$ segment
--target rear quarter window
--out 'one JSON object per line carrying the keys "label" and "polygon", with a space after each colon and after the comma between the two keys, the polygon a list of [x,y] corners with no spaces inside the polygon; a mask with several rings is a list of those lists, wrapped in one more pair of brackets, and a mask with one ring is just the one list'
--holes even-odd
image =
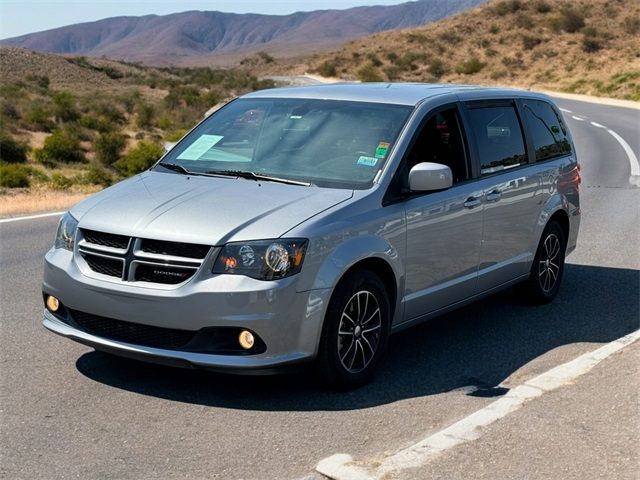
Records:
{"label": "rear quarter window", "polygon": [[565,126],[561,119],[553,108],[547,102],[535,100],[528,100],[524,102],[524,109],[529,133],[534,146],[536,161],[542,161],[559,156],[571,154],[571,145],[567,137],[567,131]]}

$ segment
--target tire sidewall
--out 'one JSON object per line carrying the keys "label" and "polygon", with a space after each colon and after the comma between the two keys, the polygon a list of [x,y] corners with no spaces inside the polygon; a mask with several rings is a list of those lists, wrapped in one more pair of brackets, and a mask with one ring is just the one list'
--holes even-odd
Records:
{"label": "tire sidewall", "polygon": [[[358,387],[369,381],[373,376],[387,347],[390,325],[390,302],[386,291],[382,282],[376,274],[367,270],[362,270],[348,274],[336,287],[330,301],[325,317],[320,344],[318,359],[318,365],[321,375],[325,381],[333,387],[341,389]],[[357,291],[366,290],[375,295],[381,314],[381,332],[378,347],[371,362],[361,372],[353,373],[346,370],[339,358],[338,345],[338,331],[342,314],[348,302]]]}
{"label": "tire sidewall", "polygon": [[[566,243],[565,235],[563,230],[557,222],[552,221],[545,227],[539,243],[531,270],[530,283],[535,299],[544,303],[549,302],[554,299],[558,292],[562,281],[565,265]],[[539,264],[544,248],[544,242],[550,234],[554,234],[558,238],[560,243],[559,262],[559,269],[558,276],[552,289],[546,292],[540,284],[539,275]]]}

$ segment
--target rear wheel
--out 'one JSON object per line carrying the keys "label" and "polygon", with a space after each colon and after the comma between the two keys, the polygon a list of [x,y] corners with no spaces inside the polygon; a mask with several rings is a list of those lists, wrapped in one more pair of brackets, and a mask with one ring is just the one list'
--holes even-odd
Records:
{"label": "rear wheel", "polygon": [[524,284],[526,294],[529,300],[535,303],[547,303],[553,301],[559,290],[564,269],[566,242],[564,232],[559,223],[552,221],[545,228],[534,259],[529,279]]}
{"label": "rear wheel", "polygon": [[350,273],[338,285],[331,299],[325,318],[318,356],[316,362],[319,373],[325,383],[335,388],[344,389],[356,388],[368,382],[373,376],[386,347],[389,331],[390,305],[387,293],[379,277],[370,271],[362,270]]}

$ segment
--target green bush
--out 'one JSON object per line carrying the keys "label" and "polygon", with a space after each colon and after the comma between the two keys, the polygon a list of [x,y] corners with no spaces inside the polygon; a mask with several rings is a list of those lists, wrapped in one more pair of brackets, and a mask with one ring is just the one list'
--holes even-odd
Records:
{"label": "green bush", "polygon": [[447,69],[445,64],[442,60],[438,58],[431,59],[431,61],[427,69],[431,75],[438,79],[447,73]]}
{"label": "green bush", "polygon": [[163,147],[159,144],[147,141],[141,141],[136,147],[132,149],[122,158],[113,164],[116,169],[126,176],[134,175],[143,171],[150,167],[163,155],[164,151]]}
{"label": "green bush", "polygon": [[456,68],[456,72],[462,74],[469,75],[477,73],[481,71],[486,65],[485,63],[481,61],[476,57],[474,56],[463,62],[459,64]]}
{"label": "green bush", "polygon": [[25,115],[25,120],[34,131],[38,131],[51,132],[55,127],[55,125],[51,118],[51,113],[48,109],[41,105],[35,105]]}
{"label": "green bush", "polygon": [[337,71],[336,67],[335,62],[328,61],[324,61],[316,70],[321,76],[326,77],[334,77],[337,75]]}
{"label": "green bush", "polygon": [[113,183],[113,177],[107,172],[103,169],[92,164],[84,175],[82,179],[84,183],[96,185],[109,186]]}
{"label": "green bush", "polygon": [[30,180],[29,178],[30,170],[27,166],[12,164],[0,164],[0,187],[15,188],[22,188],[30,186]]}
{"label": "green bush", "polygon": [[59,162],[66,163],[72,163],[85,162],[86,158],[80,144],[78,137],[67,129],[58,129],[50,136],[45,140],[43,148],[35,150],[35,159],[46,165],[53,166]]}
{"label": "green bush", "polygon": [[120,154],[126,145],[126,137],[120,133],[116,132],[108,132],[104,133],[101,133],[96,139],[92,145],[98,161],[105,165],[110,165],[119,159]]}
{"label": "green bush", "polygon": [[67,177],[59,173],[52,174],[50,184],[53,189],[60,190],[65,190],[72,186],[75,183],[74,180]]}
{"label": "green bush", "polygon": [[61,122],[73,122],[79,119],[80,115],[76,108],[76,101],[74,96],[70,92],[62,91],[57,93],[53,96],[54,110],[54,115],[57,120]]}
{"label": "green bush", "polygon": [[0,132],[0,161],[11,163],[22,163],[26,162],[27,158],[26,154],[28,149],[27,145],[16,141],[8,135]]}
{"label": "green bush", "polygon": [[136,120],[136,125],[140,128],[146,129],[152,127],[154,123],[154,119],[156,112],[155,108],[151,105],[147,103],[141,102],[137,105],[136,111],[137,115]]}
{"label": "green bush", "polygon": [[372,64],[368,64],[362,68],[357,72],[358,79],[363,82],[378,82],[383,81],[383,79]]}

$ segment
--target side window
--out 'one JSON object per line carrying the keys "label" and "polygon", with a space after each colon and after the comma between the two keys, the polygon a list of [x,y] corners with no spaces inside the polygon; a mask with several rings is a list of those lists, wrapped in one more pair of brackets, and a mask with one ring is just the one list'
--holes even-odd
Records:
{"label": "side window", "polygon": [[476,137],[481,166],[481,175],[491,174],[506,169],[516,167],[527,162],[521,127],[514,106],[496,106],[494,107],[486,107],[470,108],[469,113],[470,121]]}
{"label": "side window", "polygon": [[571,145],[567,138],[567,132],[565,127],[561,120],[551,106],[546,102],[534,100],[529,100],[524,103],[524,109],[527,120],[528,128],[531,134],[536,156],[536,161],[541,161],[558,156],[571,154]]}
{"label": "side window", "polygon": [[406,173],[415,165],[422,162],[429,162],[443,164],[449,166],[452,171],[454,184],[469,179],[464,144],[462,138],[458,113],[456,108],[451,108],[437,113],[428,118],[421,131],[407,158]]}

